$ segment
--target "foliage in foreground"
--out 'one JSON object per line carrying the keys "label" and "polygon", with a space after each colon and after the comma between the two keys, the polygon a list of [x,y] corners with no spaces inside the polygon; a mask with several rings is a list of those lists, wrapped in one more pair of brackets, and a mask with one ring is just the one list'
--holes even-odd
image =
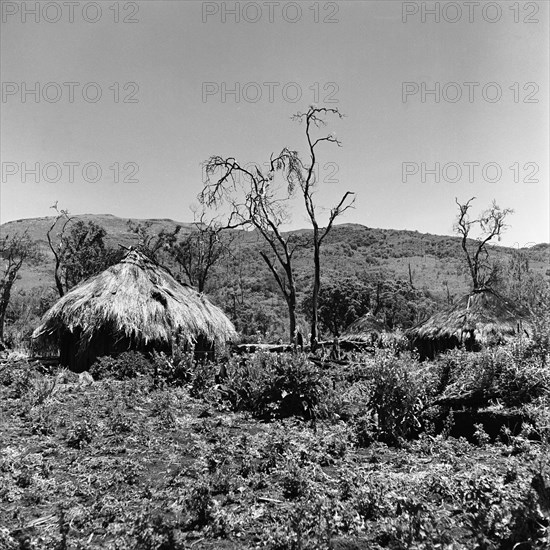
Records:
{"label": "foliage in foreground", "polygon": [[[190,355],[144,357],[134,353],[100,361],[95,367],[95,382],[65,370],[47,373],[35,363],[20,361],[0,364],[0,431],[4,436],[0,462],[0,548],[152,549],[215,548],[321,549],[338,548],[543,550],[550,544],[550,497],[548,367],[528,342],[520,342],[475,354],[455,350],[435,362],[419,363],[411,353],[380,349],[372,355],[355,356],[349,364],[327,368],[303,355],[260,353],[216,363],[195,363]],[[505,429],[494,441],[479,423],[471,440],[451,438],[453,415],[444,401],[473,395],[483,397],[470,406],[472,414],[484,408],[520,410],[525,421],[521,432]],[[446,420],[437,426],[438,415]]]}

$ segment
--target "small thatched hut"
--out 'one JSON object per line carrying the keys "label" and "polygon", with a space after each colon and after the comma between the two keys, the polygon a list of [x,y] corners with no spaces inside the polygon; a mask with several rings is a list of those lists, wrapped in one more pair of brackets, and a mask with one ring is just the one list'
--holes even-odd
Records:
{"label": "small thatched hut", "polygon": [[464,297],[452,307],[444,311],[438,313],[407,331],[407,335],[411,341],[412,345],[418,350],[422,358],[433,358],[436,354],[452,348],[463,346],[468,350],[474,351],[480,349],[482,345],[491,345],[501,343],[511,337],[521,334],[527,334],[529,326],[525,313],[509,301],[488,288],[484,288],[472,292]]}
{"label": "small thatched hut", "polygon": [[220,309],[192,288],[177,282],[169,272],[136,250],[131,250],[119,263],[79,284],[59,300],[44,316],[41,325],[33,332],[33,337],[38,342],[54,338],[60,348],[60,362],[76,371],[86,370],[99,356],[112,355],[129,350],[149,351],[155,349],[170,352],[174,341],[195,346],[196,351],[210,352],[214,346],[236,338],[236,332],[231,322]]}
{"label": "small thatched hut", "polygon": [[345,343],[352,343],[362,345],[372,345],[378,341],[381,335],[385,330],[384,323],[376,318],[373,314],[369,312],[355,321],[345,329],[341,337],[340,342]]}

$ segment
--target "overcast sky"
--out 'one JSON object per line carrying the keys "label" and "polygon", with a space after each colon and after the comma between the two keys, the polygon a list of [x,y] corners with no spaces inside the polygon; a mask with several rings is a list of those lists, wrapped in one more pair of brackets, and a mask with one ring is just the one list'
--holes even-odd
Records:
{"label": "overcast sky", "polygon": [[[356,208],[340,220],[368,226],[450,234],[456,213],[455,197],[463,201],[476,195],[476,211],[496,200],[499,205],[516,209],[503,244],[549,242],[549,113],[548,102],[549,2],[404,2],[398,1],[204,2],[165,0],[130,2],[2,2],[1,49],[2,110],[1,117],[1,221],[51,215],[54,201],[72,213],[108,213],[123,217],[192,219],[190,208],[202,186],[201,162],[214,154],[237,157],[242,163],[266,161],[286,145],[305,152],[304,129],[289,118],[312,103],[337,108],[348,116],[327,126],[343,143],[342,149],[326,146],[320,152],[318,204],[330,208],[346,189],[357,193]],[[296,207],[289,228],[307,227],[304,213]]]}

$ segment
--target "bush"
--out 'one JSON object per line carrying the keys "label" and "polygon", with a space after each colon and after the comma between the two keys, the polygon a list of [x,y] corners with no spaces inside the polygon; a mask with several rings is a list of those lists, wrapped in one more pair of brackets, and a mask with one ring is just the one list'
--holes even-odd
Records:
{"label": "bush", "polygon": [[159,352],[153,351],[151,358],[153,365],[153,371],[154,381],[156,385],[180,386],[190,381],[197,368],[193,352],[184,351],[180,348],[176,348],[170,357],[163,352]]}
{"label": "bush", "polygon": [[296,354],[284,353],[278,354],[258,352],[244,359],[234,358],[229,362],[225,396],[234,410],[248,410],[255,416],[264,418],[275,417],[301,416],[307,419],[313,418],[317,415],[323,394],[328,390],[330,382],[315,364],[310,361],[305,354]]}
{"label": "bush", "polygon": [[0,366],[0,385],[10,388],[11,397],[15,398],[19,398],[26,394],[33,386],[34,381],[38,377],[38,373],[36,367],[23,359],[22,361],[10,361]]}
{"label": "bush", "polygon": [[135,351],[128,351],[122,353],[115,357],[105,356],[100,358],[90,367],[90,373],[95,379],[110,378],[114,378],[120,380],[130,379],[139,376],[153,375],[154,371],[154,366],[142,353]]}
{"label": "bush", "polygon": [[460,349],[447,352],[436,361],[434,371],[437,380],[435,386],[436,393],[454,397],[469,395],[476,395],[479,401],[497,399],[505,406],[519,406],[550,393],[550,374],[548,369],[537,355],[531,355],[527,351],[529,345],[527,341],[519,339],[510,342],[504,346],[475,352],[468,352]]}
{"label": "bush", "polygon": [[88,418],[83,418],[73,422],[69,428],[66,437],[67,445],[72,448],[77,449],[81,449],[93,440],[97,430],[97,424]]}
{"label": "bush", "polygon": [[429,395],[429,390],[431,383],[428,370],[422,368],[415,357],[410,354],[402,354],[398,356],[390,350],[377,350],[369,369],[369,394],[366,409],[358,420],[357,424],[359,431],[359,442],[368,443],[370,439],[367,434],[372,431],[375,438],[390,444],[396,444],[418,432],[421,425],[421,413]]}
{"label": "bush", "polygon": [[203,398],[215,384],[215,381],[219,368],[216,364],[207,361],[205,362],[199,362],[194,364],[193,369],[190,375],[190,383],[189,392],[192,397],[197,398]]}
{"label": "bush", "polygon": [[[180,386],[190,382],[199,388],[203,381],[196,379],[205,373],[199,373],[202,365],[196,363],[192,352],[187,352],[177,348],[171,356],[161,352],[153,351],[150,356],[144,354],[137,351],[130,351],[124,352],[115,357],[106,356],[98,358],[89,371],[95,379],[113,378],[120,380],[132,379],[138,377],[149,377],[155,387],[174,386]],[[207,370],[213,368],[209,366]]]}

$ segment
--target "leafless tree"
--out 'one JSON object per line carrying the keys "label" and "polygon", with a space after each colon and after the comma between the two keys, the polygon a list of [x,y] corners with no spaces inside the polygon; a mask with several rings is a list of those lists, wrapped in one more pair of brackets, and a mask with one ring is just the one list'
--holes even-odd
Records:
{"label": "leafless tree", "polygon": [[[60,209],[58,207],[58,203],[57,200],[51,208],[55,210],[57,214],[46,235],[50,249],[54,256],[54,278],[56,287],[60,297],[64,296],[65,290],[62,280],[61,272],[63,255],[63,245],[66,229],[68,225],[74,219],[69,214],[68,210]],[[54,236],[53,232],[56,227],[58,230]]]}
{"label": "leafless tree", "polygon": [[19,272],[25,261],[30,261],[36,259],[39,255],[37,246],[31,239],[26,230],[23,234],[5,235],[0,241],[0,257],[3,263],[2,277],[0,281],[0,345],[3,345],[5,319],[11,296],[11,292],[14,284],[17,279]]}
{"label": "leafless tree", "polygon": [[277,185],[275,176],[281,161],[280,157],[272,158],[267,168],[262,170],[258,164],[246,169],[233,157],[212,156],[205,164],[206,180],[198,200],[208,208],[228,208],[227,219],[223,225],[227,229],[252,228],[259,232],[267,245],[267,249],[260,252],[261,256],[272,274],[288,306],[290,339],[294,342],[296,335],[296,288],[292,260],[297,249],[303,245],[303,241],[295,235],[284,233],[281,228],[289,221],[288,210],[289,201],[294,192],[294,186],[290,182],[283,186]]}
{"label": "leafless tree", "polygon": [[302,161],[298,152],[285,148],[277,160],[277,167],[284,170],[289,185],[293,187],[297,185],[301,192],[307,213],[313,229],[313,252],[314,276],[312,294],[312,314],[310,343],[314,350],[318,340],[318,314],[319,294],[321,283],[321,269],[320,252],[323,242],[331,230],[335,220],[354,205],[355,199],[354,193],[349,191],[345,192],[338,203],[330,210],[326,227],[320,227],[317,206],[314,201],[314,195],[318,188],[317,170],[318,162],[318,148],[324,143],[334,144],[341,148],[341,143],[333,133],[319,137],[312,136],[315,130],[325,126],[325,115],[334,115],[340,118],[344,118],[337,108],[326,108],[310,106],[305,113],[300,112],[294,115],[292,119],[299,122],[305,122],[305,131],[308,147],[309,158],[307,162]]}
{"label": "leafless tree", "polygon": [[207,214],[203,209],[199,216],[195,211],[194,229],[172,246],[171,253],[174,260],[183,272],[191,285],[196,287],[199,292],[203,292],[212,269],[229,251],[233,237],[224,231],[225,227],[215,219],[207,220]]}
{"label": "leafless tree", "polygon": [[[318,338],[318,307],[321,269],[320,252],[322,244],[332,228],[335,220],[354,204],[354,193],[347,191],[335,207],[330,210],[326,227],[320,227],[314,195],[318,188],[317,171],[318,166],[317,153],[322,143],[342,144],[333,134],[319,137],[313,137],[314,130],[326,125],[325,115],[343,116],[337,109],[310,106],[307,112],[294,115],[293,120],[305,123],[305,132],[308,145],[309,160],[303,163],[298,152],[285,147],[276,158],[272,155],[266,169],[262,170],[257,164],[248,170],[233,158],[211,157],[206,164],[206,182],[199,198],[205,206],[218,206],[224,202],[230,205],[231,214],[238,225],[251,226],[258,230],[269,246],[274,257],[262,252],[262,257],[268,266],[284,296],[289,309],[291,340],[296,338],[296,291],[291,259],[298,248],[304,246],[304,240],[282,232],[282,227],[288,220],[288,206],[290,199],[298,193],[302,196],[308,216],[312,225],[312,240],[314,271],[312,302],[311,346],[315,348]],[[278,173],[282,174],[285,182],[284,187],[276,184]],[[282,275],[276,268],[282,268]],[[219,173],[219,177],[212,176]]]}
{"label": "leafless tree", "polygon": [[[471,219],[469,215],[471,204],[475,197],[471,197],[466,203],[462,204],[455,198],[456,203],[459,209],[459,213],[454,227],[455,231],[461,238],[461,245],[465,255],[467,264],[472,281],[474,291],[482,289],[493,285],[498,271],[495,265],[489,263],[489,252],[487,246],[490,241],[495,238],[500,239],[502,233],[506,228],[505,220],[507,216],[513,213],[513,209],[501,209],[494,200],[489,209],[485,210],[476,219]],[[470,234],[477,226],[479,235],[474,238]]]}

